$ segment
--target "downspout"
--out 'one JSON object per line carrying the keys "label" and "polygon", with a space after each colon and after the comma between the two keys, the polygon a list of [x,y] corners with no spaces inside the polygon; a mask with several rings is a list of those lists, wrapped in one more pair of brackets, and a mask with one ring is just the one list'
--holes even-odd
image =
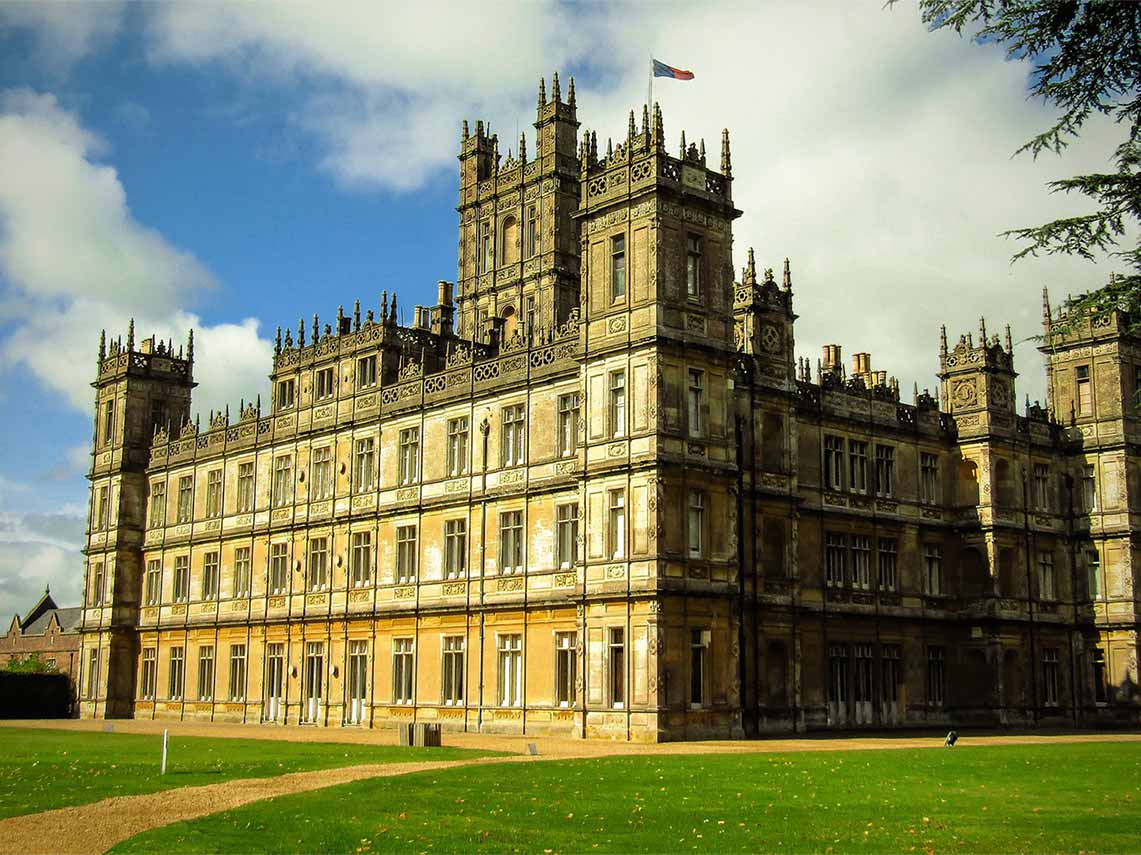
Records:
{"label": "downspout", "polygon": [[481,484],[482,501],[481,506],[480,571],[480,585],[479,590],[480,606],[479,629],[479,665],[478,674],[479,696],[477,715],[477,732],[482,732],[484,706],[485,618],[486,541],[487,529],[486,525],[487,507],[486,490],[487,482],[486,478],[488,454],[488,440],[490,428],[489,422],[484,418],[479,427],[482,439]]}
{"label": "downspout", "polygon": [[1029,633],[1031,668],[1032,694],[1033,703],[1032,710],[1034,723],[1037,724],[1039,719],[1039,699],[1037,677],[1038,658],[1036,650],[1034,601],[1032,585],[1032,576],[1031,565],[1034,557],[1033,548],[1033,540],[1029,525],[1028,512],[1028,492],[1026,476],[1024,471],[1020,482],[1022,487],[1024,537],[1027,555],[1026,569],[1027,605],[1029,621]]}

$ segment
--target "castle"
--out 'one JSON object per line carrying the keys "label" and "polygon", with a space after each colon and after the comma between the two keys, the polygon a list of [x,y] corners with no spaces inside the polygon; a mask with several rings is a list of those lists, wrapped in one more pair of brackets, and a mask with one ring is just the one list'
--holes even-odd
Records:
{"label": "castle", "polygon": [[1131,532],[1141,508],[1140,343],[1124,313],[1077,319],[1043,307],[1049,402],[1017,414],[1012,344],[981,328],[941,347],[940,400],[916,390],[911,404],[863,352],[846,372],[838,345],[828,345],[816,369],[795,354],[792,271],[758,271],[751,249],[738,281],[732,264],[733,178],[728,131],[713,169],[702,142],[667,151],[660,108],[630,114],[626,138],[600,152],[595,133],[580,134],[572,79],[564,99],[556,74],[549,99],[540,82],[532,155],[524,137],[506,160],[484,123],[464,124],[460,153],[458,280],[439,283],[436,306],[416,307],[411,327],[397,323],[397,296],[276,335],[271,399],[191,421],[194,347],[128,337],[99,345],[79,691],[82,715],[378,727],[420,721],[468,731],[557,734],[655,741],[855,727],[1070,724],[1137,720],[1138,554]]}

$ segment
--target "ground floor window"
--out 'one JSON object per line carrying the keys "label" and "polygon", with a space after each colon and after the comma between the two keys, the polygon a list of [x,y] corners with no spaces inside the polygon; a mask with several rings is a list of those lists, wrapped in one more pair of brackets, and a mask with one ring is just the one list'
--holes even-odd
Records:
{"label": "ground floor window", "polygon": [[577,636],[576,632],[562,632],[556,634],[556,701],[560,707],[571,707],[575,706],[577,654],[576,656]]}
{"label": "ground floor window", "polygon": [[168,697],[172,700],[181,700],[183,696],[185,677],[184,647],[171,647],[170,656],[168,682]]}
{"label": "ground floor window", "polygon": [[611,706],[615,708],[623,708],[625,700],[625,670],[624,647],[624,628],[614,627],[609,630],[609,654],[608,658],[610,699]]}
{"label": "ground floor window", "polygon": [[367,692],[368,676],[368,642],[364,640],[355,640],[349,642],[348,659],[348,700],[349,704],[348,719],[350,723],[358,724],[364,722]]}
{"label": "ground floor window", "polygon": [[445,705],[457,706],[464,704],[464,664],[465,640],[463,636],[446,636],[443,641],[442,667],[443,673],[443,701]]}
{"label": "ground floor window", "polygon": [[828,648],[828,682],[829,700],[835,704],[846,704],[848,699],[848,652],[846,644],[830,644]]}
{"label": "ground floor window", "polygon": [[269,721],[280,721],[284,706],[285,666],[285,645],[281,643],[268,643],[266,647],[266,704],[265,719]]}
{"label": "ground floor window", "polygon": [[203,701],[209,701],[213,699],[214,681],[214,646],[204,646],[199,649],[198,686],[198,700]]}
{"label": "ground floor window", "polygon": [[928,646],[927,688],[928,704],[935,706],[943,706],[945,698],[945,664],[944,649],[940,646]]}
{"label": "ground floor window", "polygon": [[88,666],[86,678],[85,694],[87,698],[92,699],[97,698],[98,692],[99,660],[99,653],[98,649],[92,649],[88,651]]}
{"label": "ground floor window", "polygon": [[881,650],[882,688],[882,698],[885,703],[898,703],[899,687],[902,681],[902,660],[900,644],[883,644]]}
{"label": "ground floor window", "polygon": [[520,706],[522,702],[522,643],[520,634],[506,634],[498,636],[497,642],[498,654],[498,697],[500,706]]}
{"label": "ground floor window", "polygon": [[1061,675],[1059,658],[1057,649],[1048,648],[1043,650],[1043,681],[1044,705],[1054,707],[1059,705]]}
{"label": "ground floor window", "polygon": [[1106,665],[1104,651],[1100,648],[1096,648],[1093,652],[1093,669],[1094,691],[1095,702],[1100,703],[1107,703]]}
{"label": "ground floor window", "polygon": [[140,684],[140,697],[144,700],[155,700],[156,687],[157,653],[156,648],[147,648],[142,651],[142,664]]}
{"label": "ground floor window", "polygon": [[690,643],[690,702],[692,707],[702,707],[706,701],[706,689],[710,635],[710,631],[702,629],[692,629]]}
{"label": "ground floor window", "polygon": [[396,704],[412,704],[414,695],[414,655],[413,638],[399,638],[393,640],[393,699]]}
{"label": "ground floor window", "polygon": [[229,689],[229,701],[234,702],[241,702],[245,700],[246,668],[246,644],[232,644],[230,648]]}
{"label": "ground floor window", "polygon": [[873,696],[873,660],[871,644],[856,644],[854,648],[854,667],[853,694],[855,703],[871,703]]}
{"label": "ground floor window", "polygon": [[310,722],[316,722],[320,720],[323,702],[324,676],[324,642],[307,642],[306,649],[304,680],[304,706],[303,710],[304,720]]}

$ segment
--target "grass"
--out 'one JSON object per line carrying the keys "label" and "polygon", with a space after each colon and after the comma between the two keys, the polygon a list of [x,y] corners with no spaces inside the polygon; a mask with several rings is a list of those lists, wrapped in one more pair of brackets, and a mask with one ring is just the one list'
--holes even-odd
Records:
{"label": "grass", "polygon": [[458,768],[354,783],[254,803],[239,809],[149,831],[120,844],[112,852],[253,852],[284,851],[368,853],[383,851],[448,852],[642,852],[694,850],[852,852],[1136,852],[1141,821],[1141,743],[1118,743],[732,755],[648,756]]}
{"label": "grass", "polygon": [[372,763],[454,759],[491,753],[448,749],[426,749],[258,739],[205,738],[170,736],[167,775],[160,775],[161,735],[146,735],[0,727],[0,818],[97,801],[112,796],[131,795],[247,777],[269,777],[291,772]]}

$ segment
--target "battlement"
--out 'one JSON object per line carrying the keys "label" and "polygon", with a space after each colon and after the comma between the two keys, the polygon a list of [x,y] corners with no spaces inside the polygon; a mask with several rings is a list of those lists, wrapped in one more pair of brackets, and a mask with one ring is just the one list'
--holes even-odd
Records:
{"label": "battlement", "polygon": [[941,325],[940,338],[940,376],[967,371],[974,371],[980,369],[999,370],[1015,374],[1013,363],[1013,350],[1010,326],[1005,326],[1004,341],[1000,343],[998,335],[988,336],[985,319],[980,317],[979,338],[977,346],[970,332],[963,334],[952,350],[948,347],[946,327]]}
{"label": "battlement", "polygon": [[753,247],[749,247],[747,253],[747,263],[742,269],[741,281],[734,283],[734,310],[739,311],[754,308],[774,308],[786,313],[794,319],[792,312],[792,278],[789,258],[784,259],[782,285],[777,285],[772,268],[766,268],[759,279],[758,276]]}
{"label": "battlement", "polygon": [[[1039,349],[1042,353],[1049,355],[1059,349],[1086,344],[1096,340],[1115,338],[1129,334],[1137,321],[1130,313],[1121,308],[1114,308],[1104,314],[1091,310],[1080,315],[1070,310],[1070,298],[1057,307],[1051,307],[1048,288],[1043,287],[1043,342]],[[1111,283],[1116,277],[1111,273]]]}
{"label": "battlement", "polygon": [[193,330],[189,331],[185,348],[180,344],[177,351],[172,340],[164,342],[153,336],[140,342],[136,349],[134,321],[133,317],[129,322],[126,342],[120,337],[108,342],[105,330],[101,331],[97,363],[97,378],[91,385],[97,388],[107,383],[129,375],[183,381],[192,385],[194,342]]}

